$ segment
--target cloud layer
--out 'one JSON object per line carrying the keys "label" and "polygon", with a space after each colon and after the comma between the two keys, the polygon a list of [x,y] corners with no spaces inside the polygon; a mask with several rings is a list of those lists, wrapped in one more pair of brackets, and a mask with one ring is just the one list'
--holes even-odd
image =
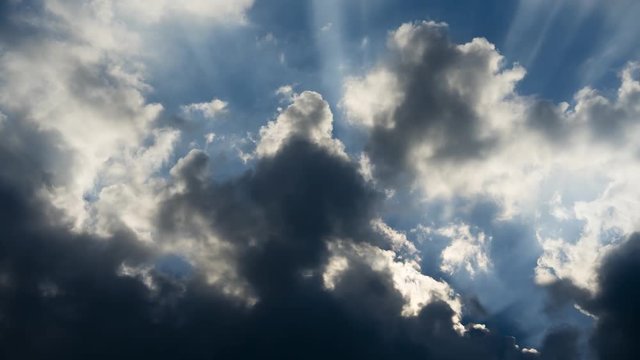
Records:
{"label": "cloud layer", "polygon": [[[289,62],[282,51],[275,62],[302,81],[262,89],[262,79],[255,79],[256,102],[273,104],[256,125],[244,118],[249,112],[233,93],[199,93],[168,100],[167,84],[152,77],[171,68],[206,73],[195,60],[181,63],[188,55],[163,58],[189,38],[194,48],[218,36],[256,39],[242,54],[251,57],[288,44],[298,34],[265,33],[253,20],[265,2],[219,0],[171,2],[22,0],[0,6],[0,357],[10,359],[69,358],[150,358],[472,359],[636,359],[639,248],[640,166],[638,144],[640,109],[639,65],[631,61],[621,69],[615,94],[587,87],[577,91],[572,101],[559,103],[519,92],[527,71],[520,64],[511,64],[487,38],[476,38],[458,45],[452,38],[448,24],[429,21],[405,23],[388,32],[383,54],[357,72],[340,62],[341,52],[324,56],[321,71],[329,92],[306,90],[303,60]],[[343,23],[321,23],[317,30],[321,47],[330,49]],[[229,70],[212,60],[205,66]],[[299,58],[316,53],[307,48]],[[327,10],[314,2],[313,11]],[[361,40],[361,50],[373,45]]]}

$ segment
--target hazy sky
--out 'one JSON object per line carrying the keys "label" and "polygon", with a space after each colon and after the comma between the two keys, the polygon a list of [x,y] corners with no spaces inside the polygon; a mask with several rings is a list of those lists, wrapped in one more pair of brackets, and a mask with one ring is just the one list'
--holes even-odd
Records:
{"label": "hazy sky", "polygon": [[7,0],[0,2],[0,359],[537,359],[637,359],[640,314],[640,144],[640,3],[634,0],[405,1],[371,0]]}

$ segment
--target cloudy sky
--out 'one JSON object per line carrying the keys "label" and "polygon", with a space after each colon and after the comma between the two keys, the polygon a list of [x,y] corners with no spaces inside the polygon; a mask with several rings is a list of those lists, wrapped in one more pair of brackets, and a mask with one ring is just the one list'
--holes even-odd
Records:
{"label": "cloudy sky", "polygon": [[623,360],[640,358],[640,232],[640,58],[640,3],[635,0],[394,1],[381,0],[0,0],[0,359],[461,359]]}

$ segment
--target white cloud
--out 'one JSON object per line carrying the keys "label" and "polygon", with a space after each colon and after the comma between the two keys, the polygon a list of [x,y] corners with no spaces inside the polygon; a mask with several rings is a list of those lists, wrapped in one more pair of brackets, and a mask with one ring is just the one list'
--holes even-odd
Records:
{"label": "white cloud", "polygon": [[293,103],[279,115],[275,120],[271,121],[260,129],[260,137],[256,149],[256,153],[259,157],[274,156],[286,142],[292,138],[298,137],[303,138],[319,146],[323,147],[335,155],[346,157],[343,144],[338,140],[333,138],[333,115],[327,102],[316,92],[306,91],[293,97]]}
{"label": "white cloud", "polygon": [[337,282],[342,274],[349,269],[349,261],[347,257],[339,255],[333,255],[328,261],[325,267],[323,274],[323,281],[325,288],[330,290],[334,290]]}
{"label": "white cloud", "polygon": [[[106,235],[115,224],[129,226],[143,239],[150,239],[152,211],[162,182],[155,174],[167,161],[179,136],[176,131],[162,130],[156,120],[163,111],[163,105],[148,102],[145,95],[152,89],[147,83],[145,65],[142,60],[152,52],[161,38],[151,36],[162,21],[183,21],[186,28],[198,19],[206,20],[207,24],[223,22],[243,22],[244,12],[253,4],[252,0],[231,1],[227,0],[150,1],[99,0],[85,1],[45,0],[43,4],[44,13],[35,18],[16,18],[15,21],[28,21],[35,33],[29,40],[6,48],[0,60],[0,75],[3,85],[0,89],[0,107],[19,121],[29,122],[31,126],[60,135],[60,147],[71,152],[70,167],[54,169],[52,187],[42,191],[54,204],[66,212],[78,231],[91,231]],[[207,104],[194,104],[193,108],[207,116],[223,111],[226,104],[216,99]]]}
{"label": "white cloud", "polygon": [[[98,180],[98,174],[111,164],[137,151],[144,139],[148,137],[154,121],[162,110],[162,106],[158,104],[146,104],[144,97],[145,86],[136,73],[124,72],[125,63],[118,60],[107,60],[101,55],[102,50],[71,42],[41,42],[35,50],[28,46],[8,52],[0,61],[0,72],[7,86],[0,90],[0,106],[14,113],[19,113],[35,127],[58,133],[63,141],[62,147],[69,148],[74,154],[72,169],[57,169],[57,181],[52,194],[54,204],[68,211],[79,227],[88,217],[83,198],[86,192],[92,191]],[[33,51],[43,52],[47,56],[33,56]]]}
{"label": "white cloud", "polygon": [[392,228],[381,219],[377,218],[372,221],[371,224],[373,230],[384,237],[391,245],[393,251],[414,260],[419,261],[418,251],[413,243],[407,239],[406,235]]}
{"label": "white cloud", "polygon": [[[526,107],[524,99],[513,99],[515,85],[525,74],[521,67],[504,68],[504,59],[487,40],[478,38],[462,45],[449,44],[445,34],[446,24],[425,22],[416,24],[405,24],[390,35],[389,44],[395,62],[384,62],[362,78],[348,78],[345,84],[345,94],[341,103],[349,120],[377,132],[382,136],[395,136],[401,147],[407,147],[406,159],[396,158],[388,160],[400,164],[406,160],[419,181],[414,184],[429,198],[449,197],[486,192],[498,195],[507,202],[516,202],[515,197],[520,197],[519,189],[509,189],[507,193],[501,179],[527,171],[522,177],[529,177],[531,168],[519,169],[515,166],[502,166],[513,163],[510,159],[490,158],[480,162],[469,161],[463,164],[441,161],[437,158],[442,151],[453,152],[458,151],[453,144],[459,141],[461,146],[467,146],[467,140],[489,143],[513,136],[515,131],[524,126]],[[434,100],[448,106],[443,99],[458,99],[469,108],[470,114],[460,114],[449,115],[446,108],[439,113],[429,114],[430,108],[414,110],[410,109],[418,99],[408,98],[419,96],[408,91],[413,91],[408,83],[422,81],[429,88],[429,81],[439,81],[432,91]],[[449,139],[444,132],[447,125],[447,116],[465,116],[476,119],[474,139]],[[453,59],[443,69],[432,69],[425,58],[444,51]],[[513,143],[513,151],[528,152],[524,147],[520,139]],[[396,128],[400,116],[407,117],[402,129]],[[424,124],[407,124],[414,119]],[[423,112],[409,115],[409,111]],[[422,80],[413,77],[424,76]],[[469,126],[461,123],[459,127]],[[378,166],[374,159],[373,166]]]}
{"label": "white cloud", "polygon": [[[157,218],[161,203],[167,196],[180,190],[180,183],[173,184],[162,171],[174,155],[175,147],[180,138],[180,131],[163,126],[158,120],[164,110],[162,105],[147,101],[147,94],[151,91],[143,58],[152,53],[160,38],[147,36],[165,21],[179,20],[175,16],[194,17],[211,22],[219,21],[230,22],[252,1],[127,2],[118,0],[86,1],[47,1],[43,2],[46,13],[30,24],[39,28],[28,41],[7,47],[0,58],[0,107],[10,121],[21,121],[22,125],[51,133],[66,156],[65,166],[51,167],[52,184],[41,189],[40,194],[66,214],[75,231],[107,236],[124,228],[131,230],[140,240],[151,246],[156,254],[180,254],[204,275],[209,284],[228,296],[250,305],[256,302],[245,281],[239,278],[233,259],[233,249],[214,235],[204,220],[190,217],[176,227],[174,237],[164,237],[157,227]],[[186,111],[198,111],[208,118],[226,110],[226,103],[214,98],[210,103],[187,105]],[[132,268],[124,265],[120,269],[120,275],[136,277],[152,289],[150,267]],[[0,137],[9,136],[0,129]]]}
{"label": "white cloud", "polygon": [[465,224],[452,224],[445,227],[436,229],[435,232],[450,239],[450,244],[441,252],[441,270],[450,274],[463,270],[473,277],[479,272],[487,272],[492,264],[487,254],[487,248],[490,238],[480,231],[472,233],[470,226]]}
{"label": "white cloud", "polygon": [[358,171],[365,181],[370,183],[374,183],[373,170],[373,166],[367,154],[363,152],[360,155],[358,159]]}
{"label": "white cloud", "polygon": [[341,107],[345,109],[348,118],[351,122],[369,127],[379,124],[390,128],[394,126],[393,117],[393,112],[403,99],[403,95],[399,88],[396,78],[388,70],[380,68],[375,70],[362,79],[354,77],[347,78],[344,87],[345,94],[341,102]]}
{"label": "white cloud", "polygon": [[118,158],[101,169],[97,176],[104,185],[96,189],[97,200],[89,207],[91,216],[90,224],[88,228],[102,235],[109,235],[114,228],[124,225],[136,233],[141,240],[152,241],[155,228],[154,218],[166,184],[163,179],[155,175],[162,165],[166,164],[173,153],[174,145],[178,138],[179,134],[176,130],[154,130],[153,145],[139,148]]}
{"label": "white cloud", "polygon": [[[562,174],[579,187],[569,185],[560,191],[587,193],[581,198],[568,202],[563,200],[564,221],[578,220],[584,223],[579,239],[565,239],[542,233],[538,235],[544,251],[535,272],[537,281],[544,283],[560,278],[570,279],[580,286],[591,289],[595,289],[595,271],[603,256],[613,247],[620,243],[629,234],[640,229],[640,192],[635,185],[640,179],[639,149],[634,139],[640,135],[640,110],[635,100],[640,97],[640,82],[630,76],[637,65],[631,63],[622,73],[617,99],[607,99],[590,88],[580,91],[576,97],[577,104],[565,114],[567,121],[574,124],[579,135],[572,147],[565,150],[564,156],[548,160],[565,169]],[[585,179],[598,179],[596,191],[580,191],[579,185],[585,183]],[[609,129],[619,127],[619,131],[614,138],[599,131],[600,126],[605,126]]]}
{"label": "white cloud", "polygon": [[205,118],[209,119],[213,119],[218,115],[227,112],[228,103],[219,99],[214,98],[210,102],[194,103],[182,106],[181,109],[186,114],[190,114],[198,112],[202,114]]}
{"label": "white cloud", "polygon": [[152,273],[153,267],[148,265],[130,266],[124,263],[122,263],[117,270],[117,274],[118,276],[135,278],[139,280],[150,290],[156,292],[158,287],[153,278]]}
{"label": "white cloud", "polygon": [[293,102],[295,98],[298,94],[294,92],[294,86],[292,85],[283,85],[278,88],[275,92],[276,95],[281,97],[281,101],[292,102]]}
{"label": "white cloud", "polygon": [[384,250],[367,243],[354,243],[349,241],[337,240],[329,243],[329,250],[331,254],[324,271],[323,276],[326,289],[333,289],[343,273],[348,270],[350,261],[358,260],[364,262],[374,271],[389,274],[397,291],[401,294],[405,301],[402,311],[402,316],[417,316],[421,309],[427,305],[436,301],[445,301],[455,313],[453,320],[457,330],[464,329],[460,323],[462,308],[460,300],[455,293],[446,282],[436,280],[421,273],[419,264],[414,260],[397,260],[397,253],[391,250]]}

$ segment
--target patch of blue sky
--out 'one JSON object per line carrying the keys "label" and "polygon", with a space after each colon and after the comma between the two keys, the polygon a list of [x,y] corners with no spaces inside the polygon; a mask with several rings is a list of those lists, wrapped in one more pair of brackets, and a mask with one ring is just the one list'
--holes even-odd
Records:
{"label": "patch of blue sky", "polygon": [[194,270],[192,265],[184,258],[178,255],[173,254],[169,254],[157,259],[154,265],[154,269],[159,273],[170,278],[178,281],[182,281],[186,280],[193,275]]}

